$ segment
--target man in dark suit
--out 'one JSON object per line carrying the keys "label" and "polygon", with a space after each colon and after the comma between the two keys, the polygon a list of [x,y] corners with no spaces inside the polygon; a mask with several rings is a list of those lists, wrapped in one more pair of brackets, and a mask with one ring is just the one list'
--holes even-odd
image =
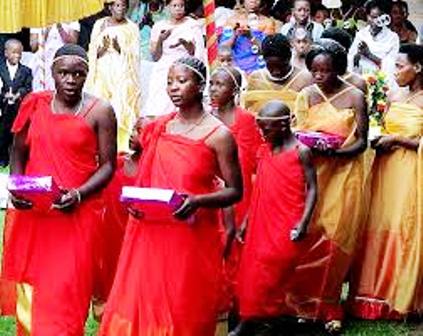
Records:
{"label": "man in dark suit", "polygon": [[7,166],[9,162],[9,149],[13,140],[11,129],[20,104],[22,100],[32,89],[32,70],[20,63],[23,50],[22,42],[14,39],[9,39],[5,45],[5,62],[0,63],[0,110],[1,114],[0,119],[0,166]]}

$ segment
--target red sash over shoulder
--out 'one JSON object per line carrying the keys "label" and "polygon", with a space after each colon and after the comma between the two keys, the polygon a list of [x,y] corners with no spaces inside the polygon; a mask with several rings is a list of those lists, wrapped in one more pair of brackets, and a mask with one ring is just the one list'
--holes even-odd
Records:
{"label": "red sash over shoulder", "polygon": [[[95,230],[101,215],[99,204],[96,196],[92,196],[84,201],[70,213],[63,213],[57,210],[42,211],[38,210],[16,211],[7,245],[4,252],[4,276],[10,280],[31,285],[33,289],[31,335],[54,336],[63,334],[70,335],[82,335],[92,290],[93,255]],[[67,188],[78,187],[89,179],[97,170],[97,138],[95,132],[83,117],[93,108],[94,102],[78,116],[63,114],[54,114],[50,108],[52,97],[52,92],[42,92],[28,95],[22,104],[12,131],[17,133],[28,127],[27,143],[29,147],[29,156],[25,171],[26,175],[52,175],[58,185]]]}
{"label": "red sash over shoulder", "polygon": [[239,107],[235,110],[235,121],[231,128],[231,131],[235,138],[238,148],[238,153],[242,172],[244,191],[242,201],[235,206],[237,221],[237,225],[240,225],[248,210],[253,187],[253,183],[252,179],[256,169],[257,163],[257,152],[260,146],[263,142],[253,115],[247,111]]}
{"label": "red sash over shoulder", "polygon": [[267,146],[263,146],[252,198],[249,215],[249,224],[239,272],[239,287],[240,313],[243,318],[266,317],[278,316],[282,313],[285,301],[285,287],[289,282],[290,277],[294,270],[303,247],[303,242],[295,243],[290,240],[290,232],[298,223],[302,217],[305,204],[305,185],[304,174],[297,149],[292,150],[273,155]]}
{"label": "red sash over shoulder", "polygon": [[[194,224],[170,218],[162,220],[148,220],[148,213],[141,221],[131,217],[128,223],[115,281],[108,301],[100,330],[100,335],[120,336],[157,335],[176,336],[213,336],[216,324],[220,285],[221,247],[218,223],[218,209],[201,209],[196,213]],[[148,144],[144,150],[138,181],[138,185],[147,187],[170,188],[182,193],[193,194],[202,194],[214,191],[216,184],[215,178],[218,168],[215,153],[205,143],[206,138],[195,141],[179,135],[166,134],[166,124],[175,115],[171,115],[157,120],[151,129]]]}

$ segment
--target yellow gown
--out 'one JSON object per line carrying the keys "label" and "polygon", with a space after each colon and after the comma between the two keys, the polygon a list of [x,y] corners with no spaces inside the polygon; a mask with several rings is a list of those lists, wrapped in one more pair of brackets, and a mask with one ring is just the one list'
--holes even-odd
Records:
{"label": "yellow gown", "polygon": [[[374,164],[371,185],[371,196],[370,209],[365,232],[357,258],[358,262],[353,272],[351,303],[352,314],[366,319],[399,318],[406,313],[416,311],[421,312],[423,308],[423,287],[421,283],[423,272],[423,139],[417,151],[411,150],[400,146],[391,152],[378,155]],[[386,133],[409,138],[423,137],[423,109],[413,104],[405,102],[401,103],[395,102],[390,107],[385,119]]]}
{"label": "yellow gown", "polygon": [[[343,320],[343,310],[340,304],[342,286],[353,258],[357,239],[361,231],[366,200],[366,184],[371,162],[365,153],[351,158],[323,157],[314,157],[314,164],[316,168],[318,181],[318,199],[308,235],[305,241],[304,254],[289,282],[290,289],[286,299],[286,313],[292,315],[310,319],[317,319],[325,321],[336,320]],[[303,131],[320,131],[335,134],[345,138],[344,146],[348,146],[356,141],[356,131],[355,110],[350,108],[346,109],[339,109],[332,104],[335,95],[330,100],[323,96],[324,102],[309,107],[309,97],[306,89],[299,93],[295,107],[296,129]]]}
{"label": "yellow gown", "polygon": [[23,27],[40,28],[50,25],[54,23],[76,21],[82,18],[96,13],[102,10],[103,6],[103,0],[86,0],[82,1],[66,0],[0,0],[0,32],[5,33],[19,32]]}
{"label": "yellow gown", "polygon": [[261,107],[270,100],[281,100],[287,104],[292,112],[294,109],[295,103],[298,93],[292,89],[290,87],[302,72],[299,72],[285,84],[279,84],[272,81],[268,78],[267,69],[262,69],[253,72],[248,78],[248,87],[246,92],[241,95],[241,105],[246,109],[256,114],[257,114]]}
{"label": "yellow gown", "polygon": [[[139,70],[140,66],[139,30],[137,25],[129,20],[124,24],[113,26],[106,26],[106,21],[109,18],[103,18],[96,21],[92,32],[88,55],[89,57],[89,72],[85,87],[86,91],[104,99],[112,104],[117,120],[118,126],[118,151],[124,151],[128,149],[128,143],[132,128],[140,114],[141,95]],[[103,44],[103,39],[106,35],[112,38],[117,37],[121,50],[120,54],[110,45],[107,51],[101,58],[97,58],[97,51]]]}

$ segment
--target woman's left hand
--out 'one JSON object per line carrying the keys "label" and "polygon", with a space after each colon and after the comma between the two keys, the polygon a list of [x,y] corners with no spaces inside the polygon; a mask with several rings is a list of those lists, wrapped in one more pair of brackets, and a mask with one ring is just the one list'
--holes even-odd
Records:
{"label": "woman's left hand", "polygon": [[52,208],[55,209],[65,212],[68,212],[75,208],[76,205],[80,203],[81,199],[80,192],[76,189],[73,189],[69,190],[61,190],[62,195],[61,196],[58,200],[53,203]]}
{"label": "woman's left hand", "polygon": [[180,45],[181,45],[187,50],[190,55],[194,55],[195,51],[195,46],[193,42],[185,40],[186,39],[180,38],[177,44],[176,44],[170,47],[173,48],[174,48]]}
{"label": "woman's left hand", "polygon": [[177,219],[181,220],[185,220],[187,219],[195,213],[199,207],[198,201],[197,200],[195,196],[187,196],[182,204],[173,214]]}
{"label": "woman's left hand", "polygon": [[115,50],[119,53],[121,52],[121,48],[118,41],[117,37],[114,37],[112,40],[112,45]]}
{"label": "woman's left hand", "polygon": [[389,136],[383,136],[377,139],[372,143],[372,147],[377,150],[384,152],[392,151],[396,145],[397,147],[398,145],[398,140],[395,136],[391,135],[387,135]]}

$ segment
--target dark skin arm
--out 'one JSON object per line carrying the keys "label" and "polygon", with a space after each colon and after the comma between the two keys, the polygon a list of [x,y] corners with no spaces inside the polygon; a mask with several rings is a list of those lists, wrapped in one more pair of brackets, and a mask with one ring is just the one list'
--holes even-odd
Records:
{"label": "dark skin arm", "polygon": [[157,41],[156,42],[152,42],[151,49],[151,53],[152,55],[153,61],[157,62],[162,57],[163,49],[163,43],[171,34],[172,30],[170,29],[168,30],[163,30],[161,31]]}
{"label": "dark skin arm", "polygon": [[241,200],[243,191],[241,172],[238,158],[236,142],[228,129],[221,127],[207,142],[210,147],[215,151],[220,170],[225,187],[215,192],[201,195],[192,195],[188,196],[180,208],[174,212],[174,216],[182,220],[189,218],[199,208],[223,208],[228,207]]}
{"label": "dark skin arm", "polygon": [[79,34],[79,32],[74,30],[70,30],[69,32],[66,32],[62,25],[59,23],[58,22],[57,27],[58,31],[64,43],[76,44],[78,40]]}
{"label": "dark skin arm", "polygon": [[116,143],[117,125],[114,112],[111,106],[105,103],[94,110],[91,115],[97,135],[99,152],[98,155],[98,168],[94,174],[83,184],[77,188],[77,192],[73,189],[65,193],[58,202],[54,203],[54,207],[64,211],[71,210],[78,202],[78,191],[82,201],[86,198],[102,189],[109,182],[113,175],[115,168],[117,147]]}
{"label": "dark skin arm", "polygon": [[305,206],[303,215],[300,221],[297,225],[291,232],[291,241],[298,241],[302,240],[305,236],[313,214],[317,201],[317,177],[315,168],[312,163],[312,154],[309,148],[301,145],[299,151],[299,156],[304,169],[307,193],[305,202]]}
{"label": "dark skin arm", "polygon": [[226,232],[227,237],[224,249],[223,256],[226,260],[230,254],[232,246],[232,244],[236,234],[235,223],[235,214],[234,207],[232,206],[224,209],[223,210],[224,221]]}
{"label": "dark skin arm", "polygon": [[374,63],[379,67],[381,66],[382,60],[371,52],[368,46],[365,42],[361,41],[358,47],[358,55],[364,56],[365,57]]}
{"label": "dark skin arm", "polygon": [[417,151],[419,147],[420,142],[420,138],[408,138],[397,135],[385,135],[387,136],[382,136],[376,139],[371,143],[372,147],[378,151],[378,153],[383,153],[392,151],[399,147],[403,147],[410,150]]}

